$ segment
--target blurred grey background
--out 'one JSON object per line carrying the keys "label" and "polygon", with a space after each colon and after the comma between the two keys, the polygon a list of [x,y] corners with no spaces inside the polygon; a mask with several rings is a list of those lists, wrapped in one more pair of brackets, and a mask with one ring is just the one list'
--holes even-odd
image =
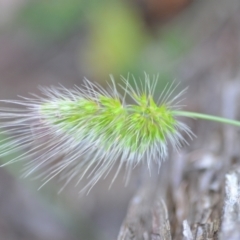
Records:
{"label": "blurred grey background", "polygon": [[[150,74],[158,74],[163,87],[166,82],[174,80],[182,82],[183,87],[187,85],[190,87],[185,101],[188,110],[200,111],[220,115],[222,115],[219,94],[219,90],[224,83],[239,82],[240,48],[240,0],[142,0],[120,1],[95,0],[89,1],[67,0],[0,0],[0,99],[15,99],[18,95],[27,96],[29,92],[38,93],[38,86],[63,85],[70,88],[75,84],[80,86],[84,77],[97,82],[104,86],[109,78],[109,74],[113,74],[117,82],[121,75],[133,74],[136,78],[144,76],[144,71]],[[132,176],[129,185],[125,188],[121,176],[117,180],[109,191],[109,179],[98,183],[88,196],[78,197],[78,188],[69,186],[59,196],[57,193],[61,185],[54,181],[37,192],[38,182],[20,178],[19,168],[15,166],[0,168],[0,240],[67,240],[76,239],[99,240],[116,239],[122,222],[126,213],[128,204],[139,184],[139,172]],[[193,146],[199,147],[199,141],[195,140]],[[197,126],[192,126],[197,132]],[[226,109],[231,107],[226,104]]]}

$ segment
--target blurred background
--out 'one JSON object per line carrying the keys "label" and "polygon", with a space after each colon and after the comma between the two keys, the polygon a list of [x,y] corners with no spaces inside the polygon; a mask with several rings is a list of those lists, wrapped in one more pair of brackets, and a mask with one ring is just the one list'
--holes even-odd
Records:
{"label": "blurred background", "polygon": [[[16,99],[17,95],[26,96],[30,93],[39,93],[38,86],[63,85],[70,88],[75,84],[80,86],[84,77],[97,82],[104,86],[112,73],[117,82],[121,76],[127,77],[129,73],[137,77],[144,78],[144,72],[154,75],[159,74],[160,85],[158,90],[168,82],[175,81],[182,82],[181,87],[190,86],[186,99],[187,110],[191,110],[222,115],[220,91],[226,82],[230,84],[239,81],[240,50],[240,0],[234,0],[128,0],[94,0],[90,1],[70,0],[0,0],[0,99]],[[99,240],[116,239],[127,210],[128,203],[139,185],[139,174],[133,175],[128,186],[124,187],[121,175],[109,191],[109,179],[97,184],[88,196],[79,198],[77,189],[70,185],[60,195],[56,194],[61,186],[54,182],[37,191],[38,182],[20,178],[19,165],[14,165],[0,169],[0,240],[67,240],[76,239]],[[199,148],[205,137],[193,142],[193,148]],[[190,122],[195,134],[199,126]],[[204,128],[203,132],[207,132],[209,128]],[[11,159],[5,157],[4,162]],[[226,109],[232,106],[226,105]]]}

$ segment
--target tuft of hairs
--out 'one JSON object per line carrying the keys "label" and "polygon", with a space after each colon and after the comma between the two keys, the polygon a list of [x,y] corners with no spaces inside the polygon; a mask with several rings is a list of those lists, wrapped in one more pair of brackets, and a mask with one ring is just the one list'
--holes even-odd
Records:
{"label": "tuft of hairs", "polygon": [[[153,161],[160,167],[162,161],[166,159],[168,152],[168,143],[178,150],[182,143],[186,141],[182,135],[183,132],[192,137],[192,133],[188,127],[177,119],[174,112],[181,107],[180,103],[182,94],[187,90],[185,89],[176,95],[175,93],[177,86],[173,83],[164,87],[160,94],[156,93],[156,86],[158,82],[158,77],[151,78],[146,74],[144,80],[133,80],[133,85],[126,79],[122,78],[118,87],[112,77],[107,90],[100,86],[85,79],[81,87],[76,86],[72,89],[67,89],[62,86],[58,87],[41,88],[42,96],[32,94],[32,98],[22,98],[18,100],[4,100],[3,102],[15,105],[14,107],[0,107],[0,133],[5,134],[6,138],[0,142],[0,157],[21,151],[22,153],[3,165],[9,164],[19,161],[24,161],[24,178],[32,174],[42,179],[43,183],[40,188],[57,176],[64,181],[62,189],[74,179],[77,186],[83,178],[89,179],[81,191],[88,191],[102,178],[106,177],[117,163],[118,167],[110,185],[114,182],[123,165],[126,169],[126,182],[129,177],[133,168],[141,162],[145,162],[149,169]],[[158,99],[153,98],[158,94]],[[130,100],[131,104],[126,102]]]}

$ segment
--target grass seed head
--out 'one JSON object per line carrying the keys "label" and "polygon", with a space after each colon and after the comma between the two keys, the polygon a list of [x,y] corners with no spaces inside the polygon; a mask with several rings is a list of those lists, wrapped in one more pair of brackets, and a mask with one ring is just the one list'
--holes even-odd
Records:
{"label": "grass seed head", "polygon": [[[179,108],[178,103],[183,91],[178,95],[174,96],[175,88],[173,84],[164,88],[156,102],[154,98],[158,78],[150,79],[147,74],[144,80],[134,81],[133,86],[125,78],[119,87],[124,91],[123,95],[120,94],[113,79],[108,91],[86,79],[82,88],[76,87],[70,90],[63,87],[42,88],[43,97],[36,96],[32,99],[25,98],[18,101],[9,101],[16,105],[25,107],[24,109],[12,108],[0,108],[0,115],[0,132],[8,134],[7,138],[0,143],[0,156],[21,150],[24,152],[6,164],[27,159],[25,167],[25,177],[36,172],[43,181],[42,186],[59,174],[61,179],[65,179],[64,187],[74,178],[77,184],[85,177],[89,179],[83,190],[90,190],[99,179],[106,176],[118,161],[119,166],[113,180],[113,182],[124,163],[129,174],[132,168],[141,162],[146,162],[149,167],[153,161],[159,165],[167,156],[167,146],[169,142],[176,148],[180,147],[181,142],[185,141],[181,134],[182,132],[191,133],[187,126],[177,120],[173,114],[174,110]],[[131,98],[134,104],[126,104],[126,98]]]}

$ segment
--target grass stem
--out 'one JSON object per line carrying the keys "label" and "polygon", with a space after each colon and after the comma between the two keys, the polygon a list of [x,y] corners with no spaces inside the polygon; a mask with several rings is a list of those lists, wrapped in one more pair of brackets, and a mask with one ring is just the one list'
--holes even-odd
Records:
{"label": "grass stem", "polygon": [[201,119],[212,121],[219,122],[232,125],[239,126],[240,128],[240,121],[233,120],[221,117],[209,115],[207,114],[198,113],[194,112],[182,111],[172,111],[172,114],[176,116],[182,116]]}

